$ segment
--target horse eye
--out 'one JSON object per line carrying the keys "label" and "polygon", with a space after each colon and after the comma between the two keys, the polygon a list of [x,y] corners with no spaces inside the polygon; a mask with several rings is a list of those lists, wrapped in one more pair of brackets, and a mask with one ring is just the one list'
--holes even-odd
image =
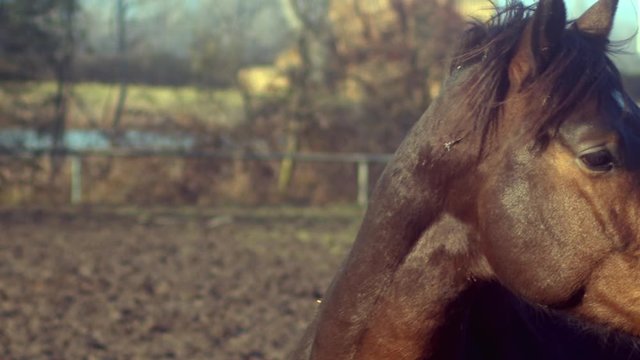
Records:
{"label": "horse eye", "polygon": [[591,171],[604,172],[612,170],[615,164],[615,160],[612,154],[607,149],[601,149],[596,151],[584,154],[580,156],[580,159],[585,166]]}

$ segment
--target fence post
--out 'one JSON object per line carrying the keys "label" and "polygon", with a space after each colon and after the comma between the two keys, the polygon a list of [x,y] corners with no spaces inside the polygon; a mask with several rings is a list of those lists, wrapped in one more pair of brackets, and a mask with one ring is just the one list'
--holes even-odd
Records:
{"label": "fence post", "polygon": [[70,157],[71,169],[71,188],[70,190],[71,204],[74,205],[80,204],[82,201],[82,157],[78,155],[74,155]]}
{"label": "fence post", "polygon": [[357,183],[358,187],[357,200],[358,205],[362,206],[366,206],[368,202],[369,188],[369,161],[365,158],[363,158],[358,161],[357,166]]}

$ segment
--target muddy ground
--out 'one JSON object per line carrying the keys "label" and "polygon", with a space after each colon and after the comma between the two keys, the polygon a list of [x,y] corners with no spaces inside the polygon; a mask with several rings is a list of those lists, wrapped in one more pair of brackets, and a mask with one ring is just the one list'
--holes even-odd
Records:
{"label": "muddy ground", "polygon": [[177,212],[169,210],[146,211],[134,210],[120,211],[87,209],[9,210],[0,210],[0,359],[282,359],[295,343],[313,314],[317,298],[321,297],[357,230],[360,214],[358,209],[254,209]]}

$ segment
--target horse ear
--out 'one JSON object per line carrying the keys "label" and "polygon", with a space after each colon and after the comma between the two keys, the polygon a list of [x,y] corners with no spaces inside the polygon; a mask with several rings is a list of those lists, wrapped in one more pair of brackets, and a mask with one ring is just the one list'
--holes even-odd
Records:
{"label": "horse ear", "polygon": [[599,37],[606,39],[610,34],[613,24],[614,16],[617,8],[618,0],[600,0],[592,6],[582,15],[577,19],[575,24],[580,31]]}
{"label": "horse ear", "polygon": [[566,26],[566,11],[563,0],[541,0],[537,6],[533,18],[526,26],[519,41],[518,47],[509,67],[509,77],[512,85],[520,86],[530,78],[541,74],[557,52],[561,45],[564,31]]}

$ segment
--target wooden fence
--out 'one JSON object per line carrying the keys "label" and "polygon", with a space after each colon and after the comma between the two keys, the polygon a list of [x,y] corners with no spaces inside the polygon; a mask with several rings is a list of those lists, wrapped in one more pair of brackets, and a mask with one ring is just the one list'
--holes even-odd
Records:
{"label": "wooden fence", "polygon": [[85,157],[135,158],[158,157],[192,159],[219,159],[249,161],[276,161],[286,159],[292,159],[297,162],[350,163],[356,165],[357,203],[362,206],[367,205],[370,186],[369,172],[371,163],[385,164],[391,159],[392,154],[341,153],[263,153],[239,152],[191,151],[136,150],[115,149],[117,150],[83,151],[73,151],[65,150],[53,152],[14,152],[0,151],[1,155],[20,156],[64,156],[69,158],[71,179],[70,184],[70,202],[75,205],[83,203],[83,161]]}

